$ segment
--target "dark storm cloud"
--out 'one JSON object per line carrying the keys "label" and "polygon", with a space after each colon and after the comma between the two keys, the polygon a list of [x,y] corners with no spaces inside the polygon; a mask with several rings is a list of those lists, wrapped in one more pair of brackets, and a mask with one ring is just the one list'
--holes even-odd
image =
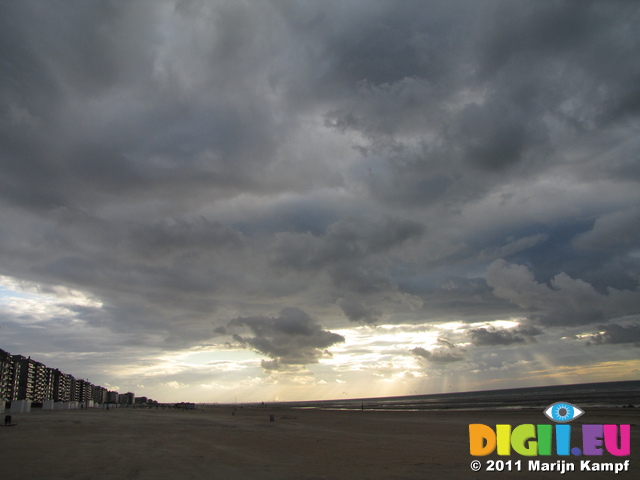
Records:
{"label": "dark storm cloud", "polygon": [[[274,366],[313,362],[337,339],[309,318],[370,323],[523,315],[550,325],[588,324],[639,312],[638,209],[639,151],[637,120],[640,107],[639,11],[632,2],[503,1],[311,2],[194,1],[156,2],[3,2],[0,29],[0,274],[46,284],[71,286],[96,296],[103,304],[69,314],[98,329],[141,337],[146,343],[188,346],[202,339],[213,325],[225,325],[230,317],[254,334],[241,341],[271,358]],[[476,334],[476,341],[503,345],[526,337],[525,332],[488,331]],[[428,356],[446,363],[460,356],[445,346]],[[299,305],[302,310],[272,318],[259,312],[281,310],[284,305]],[[307,334],[293,335],[284,325],[307,327]]]}
{"label": "dark storm cloud", "polygon": [[[274,122],[267,102],[249,84],[258,79],[247,70],[255,59],[257,71],[262,53],[253,37],[238,36],[238,30],[255,24],[253,15],[243,15],[244,7],[213,9],[174,10],[170,4],[142,4],[135,6],[74,2],[67,11],[37,1],[23,7],[12,6],[2,20],[14,26],[6,29],[4,77],[9,77],[3,85],[6,165],[17,167],[5,170],[15,188],[14,200],[26,203],[18,194],[27,190],[38,196],[49,195],[39,203],[72,204],[79,202],[113,202],[116,195],[137,199],[172,195],[177,197],[194,196],[205,190],[256,186],[254,175],[267,165],[275,147],[278,122]],[[200,32],[173,30],[194,20],[203,28]],[[233,74],[248,74],[247,84],[238,84]],[[199,13],[210,14],[209,22],[196,20]],[[28,76],[30,81],[23,82],[21,75]],[[161,26],[165,20],[168,24],[165,31]]]}
{"label": "dark storm cloud", "polygon": [[254,337],[244,336],[238,333],[233,333],[234,340],[271,358],[271,361],[263,361],[262,365],[267,370],[285,370],[292,366],[300,366],[317,362],[321,358],[328,355],[327,349],[334,344],[346,341],[344,337],[335,333],[324,330],[309,314],[298,308],[284,308],[277,317],[260,316],[250,317],[240,317],[232,320],[228,323],[226,328],[219,328],[215,333],[230,333],[241,327],[247,327]]}
{"label": "dark storm cloud", "polygon": [[[582,110],[583,115],[572,115],[568,117],[582,127],[589,128],[590,120],[600,124],[623,119],[631,112],[637,113],[637,101],[638,87],[630,83],[640,72],[636,61],[627,66],[623,60],[630,58],[640,39],[632,26],[639,20],[637,8],[630,2],[622,2],[613,6],[610,2],[594,1],[585,3],[577,1],[557,1],[544,4],[532,2],[527,4],[525,8],[519,8],[518,2],[505,2],[499,7],[491,32],[487,37],[482,64],[484,75],[498,75],[515,67],[520,67],[523,60],[547,66],[543,71],[528,69],[528,73],[534,73],[552,80],[557,68],[569,68],[570,76],[581,75],[584,81],[574,95],[597,94],[598,87],[604,90],[592,100],[598,110],[592,110],[589,116],[584,115],[588,110]],[[559,99],[558,93],[566,94],[570,86],[574,86],[571,76],[559,84],[560,90],[555,92],[548,90],[543,93],[551,99]],[[545,83],[528,82],[528,86],[539,94]],[[517,92],[524,85],[517,83],[509,92]],[[535,99],[536,95],[528,95],[531,100]],[[567,63],[562,66],[559,61]]]}
{"label": "dark storm cloud", "polygon": [[[604,2],[474,2],[473,7],[481,10],[464,16],[454,7],[417,10],[393,46],[406,53],[414,50],[416,39],[425,39],[420,51],[428,60],[423,63],[407,60],[412,70],[399,76],[368,75],[361,67],[358,80],[366,81],[347,105],[334,113],[330,123],[338,128],[363,132],[372,139],[362,147],[370,162],[373,174],[370,181],[372,193],[382,200],[418,205],[436,199],[460,202],[481,194],[494,184],[493,171],[512,176],[537,175],[558,163],[561,144],[553,135],[562,130],[576,138],[592,134],[604,142],[610,132],[601,130],[604,117],[608,125],[629,120],[629,113],[617,115],[609,111],[612,104],[629,104],[625,99],[637,96],[637,84],[628,83],[640,73],[640,65],[632,51],[640,44],[638,35],[630,26],[638,22],[638,11],[629,4],[612,6]],[[371,41],[360,38],[357,43],[374,45],[373,37],[384,38],[374,27],[362,31]],[[445,21],[441,24],[454,27],[437,31],[423,15]],[[404,13],[390,14],[387,26],[391,32],[394,20]],[[385,65],[383,48],[376,64],[378,68]],[[438,50],[439,42],[446,42],[447,50]],[[425,70],[435,66],[438,76]],[[604,166],[595,162],[588,169]],[[432,48],[440,54],[429,55]],[[479,167],[479,173],[468,167]]]}

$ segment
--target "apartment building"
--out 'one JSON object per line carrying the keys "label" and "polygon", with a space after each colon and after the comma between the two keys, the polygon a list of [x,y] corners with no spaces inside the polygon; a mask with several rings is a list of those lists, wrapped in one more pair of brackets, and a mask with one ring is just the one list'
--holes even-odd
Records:
{"label": "apartment building", "polygon": [[130,392],[126,392],[128,393],[118,395],[118,403],[122,405],[134,405],[135,403],[135,397],[134,393]]}
{"label": "apartment building", "polygon": [[100,386],[93,386],[93,392],[92,396],[93,400],[96,404],[103,404],[108,403],[108,395],[109,391],[105,388]]}
{"label": "apartment building", "polygon": [[53,374],[53,381],[54,383],[53,388],[52,399],[57,402],[67,402],[71,400],[71,382],[72,376],[65,373],[57,369],[54,369]]}
{"label": "apartment building", "polygon": [[27,358],[21,355],[13,355],[14,364],[18,365],[17,378],[18,387],[17,392],[17,396],[10,400],[20,400],[24,399],[33,401],[35,392],[36,372],[37,369],[36,362],[29,357]]}
{"label": "apartment building", "polygon": [[7,380],[5,392],[5,398],[10,401],[18,398],[19,393],[21,365],[19,362],[16,362],[13,356],[9,355],[10,368],[8,370],[9,374]]}
{"label": "apartment building", "polygon": [[75,397],[73,400],[81,403],[93,400],[93,389],[94,385],[87,381],[83,379],[78,379],[75,383]]}
{"label": "apartment building", "polygon": [[126,405],[134,405],[135,395],[130,392],[121,395],[117,392],[110,392],[106,388],[94,385],[85,379],[78,379],[57,369],[51,368],[30,358],[19,355],[12,355],[0,348],[0,399],[5,399],[11,402],[25,400],[36,403],[41,403],[52,400],[56,402],[75,402],[88,405],[92,403],[104,404],[111,403]]}
{"label": "apartment building", "polygon": [[13,394],[12,390],[13,386],[13,379],[14,365],[10,354],[0,348],[0,399],[8,399],[12,398]]}
{"label": "apartment building", "polygon": [[108,391],[107,396],[107,402],[105,403],[113,404],[117,404],[118,402],[118,392],[112,391]]}
{"label": "apartment building", "polygon": [[33,399],[34,402],[40,403],[53,398],[53,370],[38,362],[35,362],[35,377]]}

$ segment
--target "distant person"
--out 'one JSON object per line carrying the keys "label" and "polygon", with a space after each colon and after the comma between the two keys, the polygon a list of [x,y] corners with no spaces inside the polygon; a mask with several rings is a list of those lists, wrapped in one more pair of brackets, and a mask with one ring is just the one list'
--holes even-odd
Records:
{"label": "distant person", "polygon": [[12,421],[12,419],[11,415],[7,415],[5,416],[4,425],[6,426],[10,426]]}

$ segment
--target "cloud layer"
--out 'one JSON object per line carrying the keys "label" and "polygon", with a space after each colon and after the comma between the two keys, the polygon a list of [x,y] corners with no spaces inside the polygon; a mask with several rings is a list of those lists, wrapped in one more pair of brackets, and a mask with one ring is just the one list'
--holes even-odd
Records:
{"label": "cloud layer", "polygon": [[[434,328],[454,321],[469,326],[456,337],[455,351],[441,344],[388,344],[409,362],[464,364],[470,369],[506,368],[514,345],[542,354],[554,351],[560,330],[581,338],[603,324],[608,332],[589,341],[604,350],[640,315],[640,258],[639,215],[640,13],[633,2],[464,0],[424,2],[207,1],[71,2],[56,6],[36,0],[5,4],[0,20],[0,272],[5,277],[0,336],[3,348],[15,353],[51,355],[65,362],[63,352],[123,352],[134,361],[231,342],[259,355],[266,370],[315,364],[317,379],[334,383],[342,377],[320,372],[327,353],[352,346],[350,338],[336,332],[364,326],[405,325]],[[489,345],[505,350],[503,367],[475,362],[473,352]],[[95,383],[117,382],[112,374],[90,367]],[[495,320],[520,321],[521,327],[495,327]],[[585,348],[584,341],[574,340],[576,359]],[[28,299],[24,290],[41,289]]]}

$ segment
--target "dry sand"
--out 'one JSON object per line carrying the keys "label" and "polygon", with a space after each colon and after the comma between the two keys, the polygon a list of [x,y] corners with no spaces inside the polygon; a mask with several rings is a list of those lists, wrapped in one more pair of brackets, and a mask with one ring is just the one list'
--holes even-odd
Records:
{"label": "dry sand", "polygon": [[[0,480],[77,479],[258,479],[412,479],[569,478],[640,478],[639,437],[640,409],[592,410],[575,422],[594,423],[632,424],[631,457],[613,457],[608,454],[595,460],[610,462],[630,459],[630,471],[616,475],[609,473],[579,472],[562,475],[556,472],[538,473],[526,472],[526,458],[515,455],[501,459],[523,460],[524,471],[517,473],[471,472],[468,445],[468,424],[473,423],[497,424],[550,423],[539,410],[481,412],[477,411],[413,412],[337,411],[238,408],[234,416],[230,407],[211,407],[190,411],[122,409],[115,410],[39,411],[13,415],[14,427],[0,428]],[[580,465],[578,456],[565,459]],[[559,457],[535,457],[554,462]],[[480,457],[485,466],[488,459],[501,457]],[[269,416],[273,413],[276,421],[270,422]]]}

